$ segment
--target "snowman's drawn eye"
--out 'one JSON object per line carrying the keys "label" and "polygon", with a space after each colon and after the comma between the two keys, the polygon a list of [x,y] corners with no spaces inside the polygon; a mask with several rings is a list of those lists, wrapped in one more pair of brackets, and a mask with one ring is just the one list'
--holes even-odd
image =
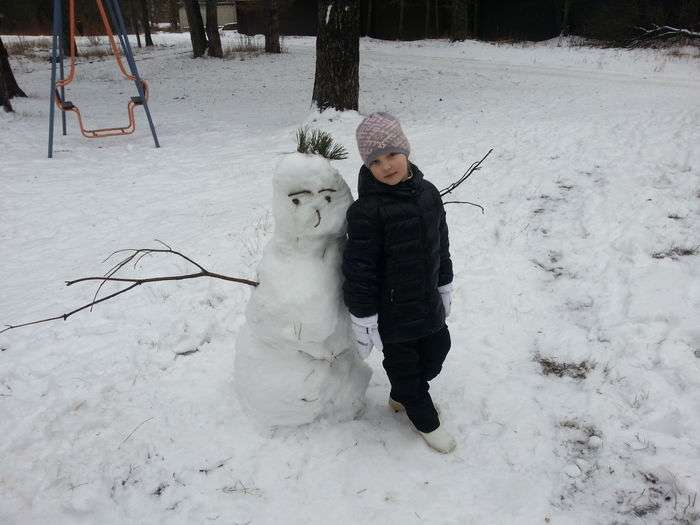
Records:
{"label": "snowman's drawn eye", "polygon": [[[319,189],[319,193],[327,192],[330,193],[336,192],[336,190],[331,188],[324,188],[320,190]],[[325,200],[330,203],[331,201],[331,196],[329,195],[325,195]]]}
{"label": "snowman's drawn eye", "polygon": [[302,190],[291,193],[288,194],[288,197],[292,198],[292,201],[294,205],[299,205],[300,203],[300,199],[295,197],[298,195],[313,195],[312,191],[306,190]]}

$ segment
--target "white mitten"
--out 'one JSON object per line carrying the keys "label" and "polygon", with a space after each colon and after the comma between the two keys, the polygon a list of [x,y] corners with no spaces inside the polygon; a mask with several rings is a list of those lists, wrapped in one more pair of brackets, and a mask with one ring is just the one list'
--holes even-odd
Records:
{"label": "white mitten", "polygon": [[439,292],[442,300],[445,312],[445,318],[449,317],[451,310],[452,297],[452,293],[453,287],[451,282],[442,286],[438,287]]}
{"label": "white mitten", "polygon": [[373,346],[382,351],[383,345],[378,330],[378,313],[372,316],[360,318],[351,314],[352,326],[353,331],[357,343],[358,353],[362,359],[366,359],[369,355]]}

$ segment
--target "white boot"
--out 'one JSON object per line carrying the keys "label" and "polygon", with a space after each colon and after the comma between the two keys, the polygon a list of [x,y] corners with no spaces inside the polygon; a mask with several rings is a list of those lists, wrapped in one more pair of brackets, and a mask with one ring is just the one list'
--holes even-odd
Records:
{"label": "white boot", "polygon": [[456,447],[456,441],[448,431],[443,428],[445,427],[441,424],[438,428],[431,432],[425,433],[419,432],[428,445],[436,451],[444,454],[452,452]]}

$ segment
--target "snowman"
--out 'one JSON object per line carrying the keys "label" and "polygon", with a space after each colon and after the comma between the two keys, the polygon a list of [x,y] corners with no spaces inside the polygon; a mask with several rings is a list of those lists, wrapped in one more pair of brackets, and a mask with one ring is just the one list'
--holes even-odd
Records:
{"label": "snowman", "polygon": [[341,265],[346,229],[345,214],[353,199],[348,186],[326,158],[316,155],[293,153],[286,156],[279,164],[273,179],[273,211],[275,226],[272,238],[265,248],[258,270],[259,284],[252,293],[246,312],[246,321],[237,338],[234,376],[235,388],[243,409],[253,418],[266,426],[299,425],[323,418],[339,421],[352,419],[362,411],[371,370],[357,354],[348,313],[343,303]]}

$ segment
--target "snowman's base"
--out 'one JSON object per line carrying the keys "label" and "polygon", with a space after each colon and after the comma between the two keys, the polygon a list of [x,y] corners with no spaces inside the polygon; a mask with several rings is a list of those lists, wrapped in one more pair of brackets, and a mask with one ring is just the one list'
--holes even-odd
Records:
{"label": "snowman's base", "polygon": [[365,409],[365,393],[373,371],[350,349],[331,359],[315,359],[303,352],[270,344],[254,336],[248,328],[244,325],[237,341],[234,376],[235,388],[242,407],[249,416],[265,426],[298,426],[322,419],[337,421],[347,421],[357,419]]}

